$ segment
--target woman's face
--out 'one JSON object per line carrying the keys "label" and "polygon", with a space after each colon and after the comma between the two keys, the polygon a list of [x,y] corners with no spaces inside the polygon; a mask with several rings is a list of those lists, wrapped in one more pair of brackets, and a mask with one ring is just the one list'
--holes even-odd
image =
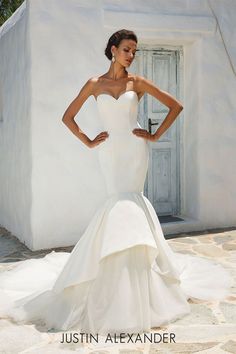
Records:
{"label": "woman's face", "polygon": [[129,39],[123,39],[120,43],[118,47],[118,48],[113,45],[111,48],[112,53],[114,53],[116,61],[120,63],[121,65],[125,67],[130,66],[134,58],[137,47],[137,43],[133,40]]}

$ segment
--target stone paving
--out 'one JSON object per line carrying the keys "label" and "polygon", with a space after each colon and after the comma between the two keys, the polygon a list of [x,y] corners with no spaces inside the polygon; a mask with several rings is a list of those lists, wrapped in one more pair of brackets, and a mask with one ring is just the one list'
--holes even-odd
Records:
{"label": "stone paving", "polygon": [[[102,341],[87,343],[76,342],[62,343],[62,331],[45,332],[37,325],[19,325],[5,319],[0,319],[0,354],[21,354],[25,353],[36,354],[55,354],[76,352],[85,354],[90,353],[96,354],[117,353],[121,354],[174,353],[184,354],[196,353],[207,354],[236,353],[236,228],[228,228],[186,233],[166,236],[167,241],[173,250],[185,254],[191,254],[216,260],[230,271],[235,280],[234,286],[230,295],[222,301],[213,301],[189,300],[191,310],[190,314],[166,326],[154,328],[151,333],[156,333],[160,335],[171,332],[175,334],[175,342],[146,343],[134,342],[126,339],[121,342],[114,343]],[[15,237],[3,228],[0,228],[0,272],[11,268],[18,261],[30,258],[41,258],[53,249],[34,251],[30,250]],[[73,247],[57,248],[54,250],[70,252]],[[70,334],[76,331],[66,331]]]}

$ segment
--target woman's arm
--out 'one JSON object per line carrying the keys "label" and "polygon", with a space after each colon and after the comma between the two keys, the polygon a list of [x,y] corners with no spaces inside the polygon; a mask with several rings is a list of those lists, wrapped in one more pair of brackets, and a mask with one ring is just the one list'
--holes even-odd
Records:
{"label": "woman's arm", "polygon": [[91,140],[89,138],[80,128],[76,123],[74,119],[74,118],[81,108],[84,103],[91,94],[93,94],[94,85],[96,81],[96,79],[94,78],[90,78],[81,89],[78,95],[70,104],[66,110],[63,116],[62,120],[65,125],[70,129],[72,133],[78,137],[86,146],[90,147]]}
{"label": "woman's arm", "polygon": [[[148,139],[154,141],[158,140],[163,133],[168,129],[175,120],[179,114],[183,109],[183,105],[175,98],[167,92],[162,90],[156,86],[149,80],[148,80],[143,77],[138,77],[137,81],[138,91],[149,94],[156,98],[170,109],[166,117],[160,126],[155,133],[156,134],[151,135],[152,139]],[[143,135],[142,128],[139,133],[139,129],[135,129],[135,134],[138,135],[143,136]]]}

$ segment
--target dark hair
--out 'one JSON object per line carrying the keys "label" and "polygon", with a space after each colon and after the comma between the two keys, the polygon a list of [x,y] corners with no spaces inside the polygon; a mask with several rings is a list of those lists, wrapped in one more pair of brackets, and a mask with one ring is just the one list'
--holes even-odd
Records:
{"label": "dark hair", "polygon": [[110,61],[112,58],[111,48],[114,44],[117,48],[119,46],[120,42],[124,39],[131,39],[135,41],[136,43],[138,42],[136,34],[132,31],[130,30],[122,29],[112,34],[108,41],[105,51],[106,58],[107,57]]}

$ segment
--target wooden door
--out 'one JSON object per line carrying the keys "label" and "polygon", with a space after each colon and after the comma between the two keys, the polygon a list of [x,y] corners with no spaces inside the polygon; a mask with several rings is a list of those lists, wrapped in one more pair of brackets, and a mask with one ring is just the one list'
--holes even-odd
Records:
{"label": "wooden door", "polygon": [[[144,193],[152,203],[158,215],[177,215],[180,211],[180,126],[179,121],[181,113],[175,121],[160,138],[156,143],[149,142],[149,165],[147,177],[145,183]],[[180,72],[179,67],[182,60],[182,49],[158,48],[147,48],[138,46],[139,50],[136,53],[135,59],[129,71],[145,77],[153,82],[160,88],[179,99],[180,77]],[[155,98],[145,93],[139,104],[139,112],[138,121],[142,127],[154,133],[164,120],[169,110],[168,108]]]}

